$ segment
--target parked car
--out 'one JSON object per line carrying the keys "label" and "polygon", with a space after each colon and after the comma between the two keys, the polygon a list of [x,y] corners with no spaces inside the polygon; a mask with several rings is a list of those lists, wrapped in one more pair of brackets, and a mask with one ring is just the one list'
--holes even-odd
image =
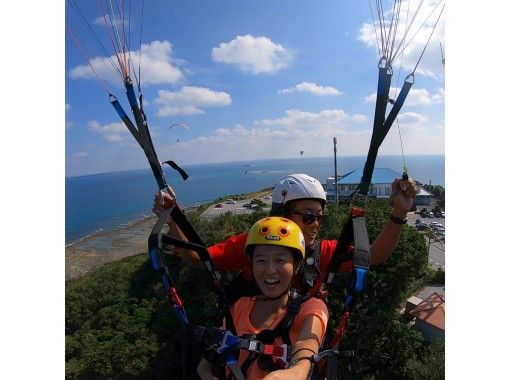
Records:
{"label": "parked car", "polygon": [[223,207],[222,204],[217,204],[213,207],[216,208],[222,208]]}
{"label": "parked car", "polygon": [[441,213],[441,218],[445,218],[445,213],[443,210]]}
{"label": "parked car", "polygon": [[415,224],[419,224],[424,222],[422,220],[418,218],[417,220],[416,218]]}
{"label": "parked car", "polygon": [[247,208],[251,208],[251,203],[246,203],[241,207]]}
{"label": "parked car", "polygon": [[415,225],[415,228],[420,231],[428,229],[428,224],[426,223],[420,223]]}
{"label": "parked car", "polygon": [[232,199],[227,199],[226,203],[229,204],[236,204],[236,201]]}

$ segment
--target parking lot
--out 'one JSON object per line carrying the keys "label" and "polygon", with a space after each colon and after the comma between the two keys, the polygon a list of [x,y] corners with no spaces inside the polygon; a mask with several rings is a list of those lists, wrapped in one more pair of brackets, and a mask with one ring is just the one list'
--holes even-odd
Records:
{"label": "parking lot", "polygon": [[[429,260],[432,266],[437,269],[440,268],[443,270],[445,269],[445,238],[439,239],[432,237],[429,238],[428,236],[424,234],[424,237],[426,241],[429,253]],[[445,218],[424,218],[418,214],[408,213],[408,224],[414,228],[418,219],[420,219],[429,225],[434,222],[442,225],[446,229]]]}
{"label": "parking lot", "polygon": [[257,199],[265,203],[263,209],[268,211],[271,205],[272,201],[270,197],[265,196],[263,197],[253,197],[240,200],[225,201],[211,205],[202,213],[202,217],[209,219],[213,218],[217,216],[230,211],[235,214],[241,214],[246,213],[253,212],[253,208],[247,206],[254,200]]}

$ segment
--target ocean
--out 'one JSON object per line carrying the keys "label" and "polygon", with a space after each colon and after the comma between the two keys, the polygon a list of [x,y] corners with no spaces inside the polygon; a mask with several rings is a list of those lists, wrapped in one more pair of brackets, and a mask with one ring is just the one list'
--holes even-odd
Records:
{"label": "ocean", "polygon": [[[85,237],[101,231],[108,231],[124,227],[130,223],[150,215],[154,196],[158,189],[150,169],[144,169],[65,178],[65,241],[66,245]],[[235,162],[181,166],[190,176],[186,182],[172,168],[164,167],[166,179],[175,191],[180,207],[188,207],[211,201],[221,196],[252,192],[271,187],[280,179],[289,174],[296,173],[306,173],[325,183],[327,177],[334,175],[334,162],[332,157],[308,158],[302,158]],[[437,155],[418,155],[405,157],[409,175],[422,183],[445,186],[445,157]],[[366,157],[337,157],[338,175],[356,169],[363,169]],[[398,172],[402,172],[402,156],[379,156],[374,167],[392,169]]]}

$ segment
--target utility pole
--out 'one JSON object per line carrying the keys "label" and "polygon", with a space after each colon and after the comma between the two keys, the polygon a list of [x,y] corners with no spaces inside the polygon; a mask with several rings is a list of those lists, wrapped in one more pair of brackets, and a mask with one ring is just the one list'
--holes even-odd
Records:
{"label": "utility pole", "polygon": [[337,167],[337,159],[336,155],[337,153],[337,149],[336,147],[337,141],[336,137],[333,138],[334,146],[334,162],[335,178],[334,182],[335,188],[335,203],[338,204],[338,185],[337,180],[338,182]]}

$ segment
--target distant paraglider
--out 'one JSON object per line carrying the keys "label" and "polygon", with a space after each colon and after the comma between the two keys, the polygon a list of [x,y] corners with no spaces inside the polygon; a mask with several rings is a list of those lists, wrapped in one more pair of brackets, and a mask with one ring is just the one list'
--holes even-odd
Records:
{"label": "distant paraglider", "polygon": [[302,158],[304,151],[302,150],[300,151],[301,161],[303,161],[303,156]]}
{"label": "distant paraglider", "polygon": [[174,127],[179,127],[184,128],[188,130],[191,129],[186,124],[182,123],[175,123],[177,124],[172,124],[169,128],[169,130]]}
{"label": "distant paraglider", "polygon": [[[191,129],[189,127],[189,126],[183,123],[175,123],[170,126],[169,129],[170,131],[173,128],[183,128],[187,130]],[[176,141],[177,143],[181,140],[177,139]]]}

